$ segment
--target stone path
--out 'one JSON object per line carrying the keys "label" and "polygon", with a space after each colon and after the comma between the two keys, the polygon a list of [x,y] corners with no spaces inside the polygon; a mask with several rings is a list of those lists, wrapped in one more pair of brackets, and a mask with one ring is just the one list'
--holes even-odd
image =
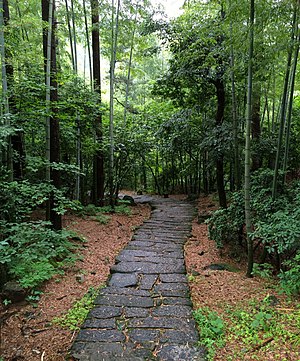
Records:
{"label": "stone path", "polygon": [[191,231],[191,223],[194,216],[194,207],[188,203],[171,199],[153,199],[152,204],[154,208],[150,220],[145,221],[143,225],[137,230],[133,238],[117,257],[116,263],[111,269],[111,277],[106,288],[101,290],[95,302],[95,307],[89,314],[70,351],[70,360],[87,361],[143,361],[147,360],[174,361],[205,361],[204,351],[195,347],[198,340],[198,334],[195,323],[192,317],[192,306],[189,296],[189,289],[186,277],[183,249],[184,244]]}

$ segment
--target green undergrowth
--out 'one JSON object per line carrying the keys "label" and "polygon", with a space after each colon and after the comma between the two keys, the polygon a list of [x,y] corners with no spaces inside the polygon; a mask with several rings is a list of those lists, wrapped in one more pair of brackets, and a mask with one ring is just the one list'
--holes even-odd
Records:
{"label": "green undergrowth", "polygon": [[80,207],[76,212],[79,216],[84,217],[88,216],[92,217],[101,223],[103,219],[106,219],[106,223],[104,220],[105,225],[110,219],[111,218],[105,214],[109,214],[114,213],[130,216],[132,212],[127,201],[120,201],[117,205],[113,207],[109,205],[107,206],[102,207],[98,207],[92,204],[85,206]]}
{"label": "green undergrowth", "polygon": [[[50,223],[43,221],[31,221],[33,222],[11,223],[4,222],[6,228],[3,239],[0,242],[0,262],[7,272],[9,279],[17,281],[23,287],[27,289],[35,289],[40,286],[43,282],[50,279],[56,274],[63,274],[65,268],[74,264],[78,257],[75,250],[80,246],[80,242],[73,242],[72,239],[75,233],[65,230],[59,231],[55,231],[50,228]],[[76,240],[81,240],[77,236]]]}
{"label": "green undergrowth", "polygon": [[59,317],[57,317],[52,320],[53,324],[59,325],[61,327],[70,329],[72,331],[79,330],[81,326],[86,318],[90,310],[93,308],[95,299],[102,287],[95,288],[91,287],[88,291],[80,300],[76,301],[70,309],[66,313]]}
{"label": "green undergrowth", "polygon": [[217,313],[211,310],[207,307],[203,307],[198,309],[193,312],[193,315],[200,332],[200,345],[205,347],[207,350],[207,356],[209,360],[213,360],[215,353],[217,348],[223,347],[225,343],[225,326],[223,321],[221,317],[219,317]]}
{"label": "green undergrowth", "polygon": [[252,300],[245,304],[241,305],[231,305],[224,309],[222,314],[218,314],[206,307],[194,311],[194,317],[199,329],[200,337],[199,343],[207,348],[208,356],[208,360],[213,360],[216,352],[226,346],[226,360],[230,361],[248,359],[257,360],[261,360],[260,352],[262,351],[266,353],[275,360],[282,361],[287,359],[282,358],[282,348],[284,347],[294,354],[300,359],[300,305],[294,302],[288,301],[284,304],[278,304],[274,305],[274,299],[277,301],[273,296],[267,295],[263,301]]}

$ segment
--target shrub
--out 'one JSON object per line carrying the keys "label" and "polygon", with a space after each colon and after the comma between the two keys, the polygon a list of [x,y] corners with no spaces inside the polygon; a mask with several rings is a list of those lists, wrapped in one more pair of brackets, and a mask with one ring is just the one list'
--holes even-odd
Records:
{"label": "shrub", "polygon": [[76,246],[69,240],[70,233],[66,231],[54,231],[49,228],[49,222],[38,221],[39,222],[5,223],[6,230],[4,239],[0,243],[0,263],[5,265],[11,278],[17,280],[25,287],[34,288],[40,285],[44,281],[51,278],[54,274],[59,272],[59,268],[64,264],[74,262],[76,257],[72,252]]}

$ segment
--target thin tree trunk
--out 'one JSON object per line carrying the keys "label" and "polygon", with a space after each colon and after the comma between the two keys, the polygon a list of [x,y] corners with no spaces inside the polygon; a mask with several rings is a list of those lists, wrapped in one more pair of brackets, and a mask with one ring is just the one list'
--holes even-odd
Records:
{"label": "thin tree trunk", "polygon": [[91,49],[90,42],[88,25],[87,16],[86,6],[86,2],[87,1],[83,0],[83,8],[84,12],[85,26],[86,40],[88,52],[89,69],[90,77],[90,83],[92,89],[93,87],[93,75],[92,64]]}
{"label": "thin tree trunk", "polygon": [[[280,115],[280,122],[279,126],[278,139],[276,156],[274,172],[273,180],[272,193],[272,198],[274,201],[277,197],[278,179],[280,164],[281,153],[283,140],[283,139],[286,116],[287,103],[288,93],[289,82],[291,66],[292,58],[292,47],[290,47],[287,58],[287,64],[282,97]],[[294,41],[295,33],[296,16],[297,12],[295,7],[294,13],[292,33],[291,34],[291,40]]]}
{"label": "thin tree trunk", "polygon": [[[95,133],[97,148],[94,158],[93,176],[93,180],[92,199],[95,205],[103,206],[104,202],[104,158],[102,146],[103,146],[102,121],[102,115],[100,111],[94,120],[95,128]],[[98,0],[91,0],[92,22],[92,39],[93,61],[93,89],[98,95],[99,107],[101,104],[101,83],[100,60],[100,49],[99,26],[99,5]]]}
{"label": "thin tree trunk", "polygon": [[[217,156],[216,163],[216,168],[217,188],[219,197],[219,201],[220,207],[225,208],[227,207],[226,195],[224,181],[224,166],[223,162],[224,156],[222,150]],[[225,90],[223,80],[217,79],[214,83],[217,92],[217,96],[218,106],[216,116],[216,127],[220,127],[223,122],[224,117],[225,103]]]}
{"label": "thin tree trunk", "polygon": [[[25,42],[26,39],[29,44],[29,38],[28,33],[26,29],[27,28],[23,28],[25,27],[21,25],[21,28],[22,38]],[[17,13],[19,17],[21,23],[22,19],[22,16],[21,11],[19,6],[19,2],[20,1],[16,0],[16,5],[15,3]]]}
{"label": "thin tree trunk", "polygon": [[71,0],[71,4],[72,18],[72,30],[73,34],[74,48],[74,68],[76,75],[78,71],[77,51],[77,47],[76,30],[75,20],[74,5],[73,0]]}
{"label": "thin tree trunk", "polygon": [[230,51],[231,55],[230,57],[231,77],[231,86],[232,108],[233,125],[234,145],[234,179],[235,189],[238,190],[241,188],[241,181],[240,168],[239,153],[238,130],[237,106],[236,98],[235,79],[235,74],[234,70],[235,64],[235,60],[233,42],[233,36],[232,21],[230,24],[230,29],[231,47]]}
{"label": "thin tree trunk", "polygon": [[[289,97],[288,105],[287,124],[286,134],[285,149],[283,167],[283,169],[285,177],[285,182],[286,180],[287,165],[288,163],[288,157],[290,145],[290,135],[291,131],[292,115],[293,102],[294,94],[295,82],[298,59],[299,51],[300,36],[298,26],[298,17],[296,23],[297,39],[296,46],[294,54],[294,59],[292,67],[291,76],[290,86]],[[295,5],[298,6],[299,8],[299,5]]]}
{"label": "thin tree trunk", "polygon": [[[8,145],[8,154],[11,153],[8,160],[10,162],[7,164],[12,164],[13,173],[12,176],[13,179],[22,179],[25,165],[25,155],[24,144],[23,131],[18,129],[9,138]],[[10,52],[6,49],[4,44],[5,61],[7,89],[13,89],[14,77],[14,70],[12,65],[9,60],[11,56]],[[4,26],[8,27],[10,19],[9,7],[8,0],[3,0],[3,6]],[[16,106],[15,97],[12,91],[10,91],[10,95],[7,99],[9,113],[14,114],[16,113]]]}
{"label": "thin tree trunk", "polygon": [[69,39],[71,54],[71,58],[73,71],[75,68],[75,61],[73,45],[73,39],[71,26],[70,21],[70,16],[68,4],[68,0],[65,0],[66,11],[67,23],[68,25]]}
{"label": "thin tree trunk", "polygon": [[[53,186],[57,189],[61,187],[60,171],[52,167],[51,164],[60,162],[60,150],[59,129],[58,110],[56,105],[58,96],[57,92],[56,67],[56,52],[55,29],[55,20],[54,18],[55,0],[42,0],[42,17],[43,21],[48,22],[48,29],[43,29],[43,51],[45,62],[46,88],[46,102],[47,112],[52,114],[46,119],[46,159],[48,163],[46,171],[46,180],[52,181]],[[54,210],[55,206],[54,193],[51,192],[49,201],[47,207],[47,217],[52,224],[53,229],[58,230],[62,228],[62,217]]]}
{"label": "thin tree trunk", "polygon": [[[252,136],[252,140],[257,142],[258,143],[259,143],[261,135],[261,129],[260,124],[261,120],[260,113],[260,104],[261,106],[260,100],[261,92],[260,87],[257,83],[256,86],[254,85],[253,93],[252,108],[252,119],[251,126]],[[258,170],[261,166],[262,160],[261,155],[257,151],[256,154],[252,154],[252,162],[251,171],[253,171]]]}
{"label": "thin tree trunk", "polygon": [[247,277],[252,277],[253,263],[253,241],[251,237],[252,226],[250,204],[250,177],[251,143],[250,134],[251,130],[252,110],[252,103],[253,73],[253,62],[254,40],[254,23],[255,7],[254,0],[250,0],[250,18],[249,45],[249,52],[248,75],[248,81],[247,104],[246,124],[245,155],[245,188],[244,192],[245,200],[245,212],[246,234],[247,238],[248,258]]}
{"label": "thin tree trunk", "polygon": [[110,111],[109,134],[110,141],[109,164],[109,183],[110,205],[113,207],[115,203],[114,198],[114,175],[113,177],[114,171],[114,81],[116,57],[117,45],[118,38],[119,18],[120,4],[120,0],[118,0],[117,5],[116,20],[115,22],[114,15],[114,0],[112,0],[112,7],[111,30],[111,52],[110,75]]}
{"label": "thin tree trunk", "polygon": [[[4,110],[5,124],[10,127],[9,112],[8,91],[6,63],[5,48],[4,26],[5,20],[4,21],[5,6],[8,6],[8,4],[6,5],[3,0],[0,0],[0,12],[1,10],[0,19],[0,36],[1,58],[2,80],[2,94],[4,105]],[[8,136],[7,141],[7,148],[5,153],[5,157],[6,165],[8,173],[8,180],[11,181],[13,180],[13,160],[12,153],[11,136]]]}
{"label": "thin tree trunk", "polygon": [[125,99],[124,116],[124,126],[123,124],[124,130],[126,129],[127,121],[128,100],[129,96],[129,87],[131,75],[131,71],[133,55],[134,44],[135,36],[137,21],[137,4],[136,6],[136,10],[134,24],[134,28],[132,34],[130,48],[130,54],[129,59],[127,76],[126,87]]}

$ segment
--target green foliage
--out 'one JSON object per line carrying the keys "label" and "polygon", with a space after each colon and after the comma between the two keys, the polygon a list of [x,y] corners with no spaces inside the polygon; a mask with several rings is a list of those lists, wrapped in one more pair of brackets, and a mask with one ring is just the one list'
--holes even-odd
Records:
{"label": "green foliage", "polygon": [[72,252],[76,247],[69,239],[70,233],[66,231],[57,232],[49,228],[49,222],[40,222],[4,223],[6,228],[4,239],[0,241],[0,262],[6,266],[11,278],[18,280],[23,287],[28,288],[36,288],[44,281],[49,279],[55,274],[59,273],[62,265],[75,262],[76,257]]}
{"label": "green foliage", "polygon": [[109,206],[102,207],[101,210],[104,213],[114,213],[123,214],[129,216],[131,215],[131,210],[129,206],[125,204],[121,204],[113,207]]}
{"label": "green foliage", "polygon": [[[291,310],[291,313],[282,312],[278,311],[275,307],[270,305],[269,298],[268,296],[260,302],[254,300],[249,302],[249,306],[241,308],[231,308],[227,311],[230,321],[229,326],[227,329],[227,339],[239,345],[237,352],[235,355],[236,359],[243,359],[243,354],[261,346],[268,347],[265,343],[268,340],[272,340],[275,348],[277,344],[281,345],[287,341],[291,347],[297,347],[297,325],[299,325],[299,309]],[[245,346],[241,348],[241,342]]]}
{"label": "green foliage", "polygon": [[26,298],[27,301],[32,304],[33,307],[37,307],[37,304],[40,299],[40,297],[43,293],[42,291],[36,290],[32,290],[28,296]]}
{"label": "green foliage", "polygon": [[68,328],[72,331],[81,329],[80,327],[86,318],[89,312],[94,306],[94,301],[98,294],[100,288],[94,289],[96,288],[91,287],[87,293],[83,297],[83,298],[75,302],[72,307],[66,314],[59,317],[54,318],[52,322],[61,326],[64,328]]}
{"label": "green foliage", "polygon": [[53,275],[57,273],[57,271],[53,265],[46,259],[41,259],[40,261],[32,262],[28,261],[26,256],[24,260],[22,259],[20,263],[12,265],[9,272],[14,278],[18,279],[19,283],[25,288],[33,288],[38,286],[45,281],[50,279]]}
{"label": "green foliage", "polygon": [[208,224],[209,237],[215,241],[218,247],[222,247],[225,243],[232,242],[237,243],[239,240],[244,222],[243,194],[237,192],[232,194],[230,205],[225,209],[220,209],[214,212],[207,222]]}
{"label": "green foliage", "polygon": [[88,204],[88,205],[77,210],[77,214],[81,216],[95,216],[99,213],[101,212],[101,208],[96,206],[92,204]]}
{"label": "green foliage", "polygon": [[200,344],[205,346],[207,348],[208,356],[208,360],[213,360],[214,355],[216,351],[216,348],[224,346],[225,338],[225,326],[222,319],[218,315],[216,312],[212,311],[206,307],[202,307],[204,308],[200,308],[193,312],[193,315],[198,327],[200,335]]}
{"label": "green foliage", "polygon": [[[294,250],[300,247],[300,207],[299,184],[295,183],[288,187],[280,186],[278,198],[273,202],[271,195],[272,180],[273,172],[270,170],[262,170],[254,173],[252,178],[251,195],[251,209],[253,217],[253,231],[250,235],[254,241],[261,241],[271,256],[278,254],[283,256],[287,255]],[[241,242],[245,240],[243,236],[244,216],[244,196],[243,191],[232,193],[228,208],[217,210],[208,221],[209,237],[215,241],[220,248],[224,244]]]}
{"label": "green foliage", "polygon": [[[4,299],[2,302],[4,306],[7,306],[11,304],[12,302],[12,301],[8,299]],[[1,357],[0,360],[2,360]]]}
{"label": "green foliage", "polygon": [[50,194],[54,193],[55,206],[54,210],[60,214],[64,214],[69,209],[77,210],[80,206],[77,201],[72,201],[66,197],[62,191],[57,189],[50,184],[46,182],[33,183],[26,180],[22,181],[0,182],[0,201],[2,205],[0,213],[0,219],[11,221],[23,221],[28,219],[32,211],[43,205],[49,198]]}
{"label": "green foliage", "polygon": [[101,224],[108,224],[111,218],[111,217],[108,216],[103,214],[99,214],[91,218],[94,220],[100,223]]}
{"label": "green foliage", "polygon": [[292,296],[296,296],[300,294],[300,252],[298,252],[296,256],[291,260],[285,262],[284,266],[288,268],[286,271],[281,270],[281,272],[279,275],[281,286],[283,291],[288,295]]}
{"label": "green foliage", "polygon": [[272,265],[268,264],[269,263],[260,264],[254,263],[253,265],[253,269],[252,274],[255,276],[259,276],[265,278],[270,278],[272,274],[272,269],[273,269]]}
{"label": "green foliage", "polygon": [[127,202],[121,202],[120,204],[113,207],[109,205],[107,206],[102,207],[98,207],[92,204],[90,204],[84,207],[78,208],[77,214],[81,216],[89,216],[94,217],[94,219],[99,221],[101,223],[102,221],[107,223],[109,219],[102,214],[105,213],[115,213],[127,215],[131,215],[131,210]]}

